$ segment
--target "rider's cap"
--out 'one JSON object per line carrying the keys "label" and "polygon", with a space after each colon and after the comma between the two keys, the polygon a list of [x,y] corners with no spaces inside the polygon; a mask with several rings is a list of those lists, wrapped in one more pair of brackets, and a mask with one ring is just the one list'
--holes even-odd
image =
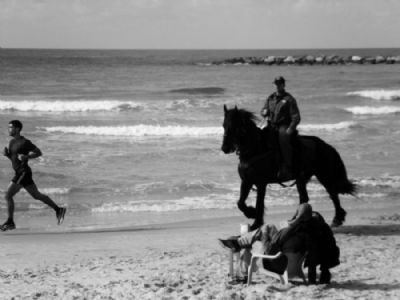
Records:
{"label": "rider's cap", "polygon": [[284,85],[285,81],[284,77],[280,76],[279,76],[275,78],[273,82],[275,84],[281,84],[283,83]]}

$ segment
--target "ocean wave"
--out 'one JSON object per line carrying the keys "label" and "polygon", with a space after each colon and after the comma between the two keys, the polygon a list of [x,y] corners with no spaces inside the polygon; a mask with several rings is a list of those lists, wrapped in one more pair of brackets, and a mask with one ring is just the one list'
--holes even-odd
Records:
{"label": "ocean wave", "polygon": [[391,114],[400,113],[400,107],[394,106],[383,106],[379,107],[367,106],[353,106],[355,107],[351,107],[345,108],[345,110],[352,113],[352,114],[359,115],[380,115]]}
{"label": "ocean wave", "polygon": [[[105,203],[90,210],[94,213],[137,212],[155,212],[159,213],[164,212],[172,212],[192,210],[228,209],[237,210],[237,205],[236,203],[237,193],[225,193],[223,194],[209,194],[205,196],[187,196],[179,199],[163,200],[156,200],[130,201],[123,203]],[[278,203],[275,199],[266,199],[266,205],[271,206],[293,205],[298,201],[297,198],[281,196]],[[246,204],[255,206],[255,198],[249,198]]]}
{"label": "ocean wave", "polygon": [[358,96],[382,101],[383,100],[400,100],[400,90],[387,90],[382,89],[378,90],[365,90],[350,92],[345,95],[352,96]]}
{"label": "ocean wave", "polygon": [[353,128],[357,126],[357,123],[352,121],[344,121],[342,122],[330,124],[309,124],[299,125],[299,129],[306,131],[333,131],[340,130],[349,129]]}
{"label": "ocean wave", "polygon": [[169,91],[170,93],[174,93],[191,94],[191,95],[196,94],[210,95],[223,94],[225,91],[225,89],[220,87],[202,87],[198,88],[188,88],[174,89]]}
{"label": "ocean wave", "polygon": [[365,198],[382,198],[387,197],[387,194],[385,193],[360,193],[356,195],[358,196],[357,197],[362,199]]}
{"label": "ocean wave", "polygon": [[[71,189],[69,188],[62,187],[58,188],[48,187],[50,188],[40,188],[40,192],[47,195],[52,196],[50,195],[59,196],[63,196],[68,195],[71,193]],[[27,193],[26,190],[22,189],[21,192],[22,195],[28,195],[28,191]],[[0,189],[1,194],[7,192],[3,189]]]}
{"label": "ocean wave", "polygon": [[152,212],[167,212],[187,210],[210,209],[232,209],[236,208],[236,201],[232,201],[236,197],[232,194],[227,194],[223,195],[211,194],[211,195],[195,197],[184,197],[180,199],[170,200],[161,200],[131,201],[124,203],[106,203],[98,207],[92,208],[92,212],[99,213],[122,212],[143,212],[147,211]]}
{"label": "ocean wave", "polygon": [[178,99],[180,100],[175,100],[168,102],[166,102],[164,107],[154,107],[153,111],[154,110],[163,110],[165,109],[175,111],[183,111],[187,109],[198,108],[204,109],[221,106],[221,104],[215,102],[215,101],[208,99]]}
{"label": "ocean wave", "polygon": [[[0,111],[40,112],[49,113],[74,113],[107,112],[122,112],[131,111],[136,112],[140,111],[157,112],[164,112],[165,110],[176,111],[184,111],[190,109],[206,109],[223,106],[222,105],[206,95],[196,97],[162,101],[135,101],[113,100],[87,100],[83,99],[79,100],[56,100],[52,101],[48,100],[20,100],[16,101],[6,100],[0,100]],[[232,103],[240,102],[240,100],[234,99]],[[228,98],[225,102],[230,103]]]}
{"label": "ocean wave", "polygon": [[9,110],[13,111],[34,112],[80,112],[103,111],[116,111],[139,110],[143,109],[142,104],[132,101],[106,100],[102,101],[98,100],[88,100],[62,101],[58,100],[54,101],[43,101],[45,100],[33,101],[28,100],[20,101],[6,101],[0,100],[0,111],[5,111]]}
{"label": "ocean wave", "polygon": [[128,126],[60,126],[39,128],[45,131],[52,133],[57,132],[71,134],[73,134],[103,136],[120,136],[143,137],[153,136],[162,137],[180,137],[184,136],[191,137],[214,136],[219,136],[223,134],[221,127],[199,127],[177,126],[142,125]]}
{"label": "ocean wave", "polygon": [[361,178],[357,180],[357,184],[361,186],[367,187],[380,188],[390,188],[399,189],[400,187],[400,176],[392,176],[387,175],[380,177],[376,178],[372,177]]}

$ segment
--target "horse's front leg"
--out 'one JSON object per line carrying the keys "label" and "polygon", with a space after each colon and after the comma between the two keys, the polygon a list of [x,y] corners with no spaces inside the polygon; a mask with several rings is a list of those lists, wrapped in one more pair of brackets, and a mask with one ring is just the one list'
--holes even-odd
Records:
{"label": "horse's front leg", "polygon": [[308,193],[306,187],[307,181],[306,181],[303,179],[297,179],[296,182],[297,192],[298,190],[300,204],[304,203],[308,203],[309,199]]}
{"label": "horse's front leg", "polygon": [[256,186],[257,188],[257,193],[256,206],[255,210],[256,210],[255,214],[256,214],[254,223],[250,226],[250,230],[254,230],[260,227],[264,222],[264,211],[265,205],[264,207],[264,202],[266,191],[266,184],[260,184]]}
{"label": "horse's front leg", "polygon": [[240,190],[240,197],[237,203],[238,208],[242,211],[247,218],[251,218],[255,219],[256,217],[256,208],[248,206],[245,203],[253,184],[244,180],[242,180]]}

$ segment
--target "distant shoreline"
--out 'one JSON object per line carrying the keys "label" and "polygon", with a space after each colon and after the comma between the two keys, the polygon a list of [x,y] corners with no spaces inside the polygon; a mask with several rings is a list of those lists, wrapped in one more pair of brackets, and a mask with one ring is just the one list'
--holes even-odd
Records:
{"label": "distant shoreline", "polygon": [[337,51],[358,50],[400,50],[400,46],[398,47],[359,47],[342,48],[338,47],[330,48],[269,48],[206,48],[159,48],[161,49],[153,48],[61,48],[31,47],[22,47],[24,48],[16,47],[1,47],[0,45],[0,49],[9,50],[74,50],[83,51],[81,50],[94,51],[98,50],[101,51],[147,51],[305,51],[309,50],[314,51],[339,50]]}
{"label": "distant shoreline", "polygon": [[400,48],[335,48],[295,49],[72,49],[52,48],[54,49],[38,48],[2,48],[0,52],[0,59],[16,58],[20,58],[32,60],[32,57],[41,57],[49,59],[70,58],[90,58],[92,63],[94,61],[103,62],[108,59],[114,62],[117,58],[122,64],[128,59],[130,63],[134,62],[138,64],[148,63],[152,65],[156,64],[167,65],[185,64],[202,66],[217,65],[339,65],[362,64],[396,64],[400,63]]}
{"label": "distant shoreline", "polygon": [[271,56],[259,57],[236,57],[219,61],[212,62],[213,65],[230,64],[237,65],[241,64],[264,65],[340,65],[363,64],[400,64],[400,56],[384,56],[380,55],[374,56],[367,56],[351,55],[347,56],[331,55],[320,55],[316,56],[312,55],[294,56],[290,55],[286,56],[277,56],[269,55]]}

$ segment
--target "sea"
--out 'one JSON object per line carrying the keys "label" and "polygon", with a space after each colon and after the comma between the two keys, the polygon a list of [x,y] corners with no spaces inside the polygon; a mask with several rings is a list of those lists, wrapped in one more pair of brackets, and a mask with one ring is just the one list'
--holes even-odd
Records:
{"label": "sea", "polygon": [[[7,146],[10,138],[7,133],[8,121],[20,119],[24,126],[22,134],[42,150],[44,156],[30,161],[36,183],[40,191],[48,195],[58,204],[68,208],[64,224],[57,227],[54,212],[44,204],[33,199],[23,190],[15,196],[17,228],[29,230],[85,230],[152,225],[183,221],[242,216],[236,205],[239,195],[240,180],[237,172],[238,158],[235,154],[226,155],[221,150],[222,136],[223,106],[244,108],[258,114],[268,94],[274,92],[273,77],[284,76],[287,81],[287,90],[297,99],[302,118],[299,128],[301,134],[318,136],[336,148],[345,162],[349,178],[359,186],[357,196],[341,196],[344,209],[373,209],[397,207],[400,194],[400,64],[284,66],[249,65],[215,65],[211,62],[237,57],[321,55],[349,56],[400,55],[400,49],[202,50],[94,50],[0,49],[0,147]],[[270,184],[265,201],[268,213],[294,212],[298,199],[297,190]],[[314,178],[308,185],[311,204],[318,209],[333,211],[333,206],[323,187]],[[0,192],[4,194],[13,175],[10,161],[4,157],[0,159]],[[6,219],[7,209],[5,200],[0,200],[0,219]],[[256,193],[252,192],[247,201],[254,205]]]}

